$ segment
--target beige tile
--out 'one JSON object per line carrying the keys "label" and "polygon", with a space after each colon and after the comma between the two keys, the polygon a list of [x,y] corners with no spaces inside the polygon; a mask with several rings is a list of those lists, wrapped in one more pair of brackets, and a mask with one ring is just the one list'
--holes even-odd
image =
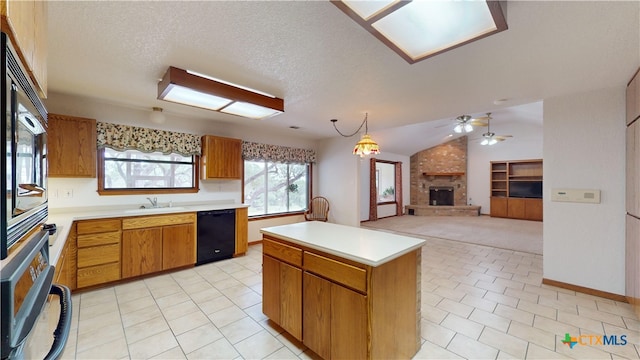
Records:
{"label": "beige tile", "polygon": [[173,348],[155,356],[150,359],[153,359],[172,360],[187,359],[181,348],[177,346]]}
{"label": "beige tile", "polygon": [[558,300],[564,304],[573,305],[580,305],[584,307],[592,308],[593,309],[597,309],[597,306],[595,300],[589,298],[585,298],[575,295],[567,294],[562,292],[558,292]]}
{"label": "beige tile", "polygon": [[493,301],[470,295],[466,295],[462,300],[461,303],[467,305],[484,310],[489,312],[493,312],[498,304]]}
{"label": "beige tile", "polygon": [[508,331],[508,334],[512,335],[526,341],[530,343],[536,344],[543,347],[553,351],[556,345],[556,336],[554,333],[520,323],[520,322],[515,321],[510,324]]}
{"label": "beige tile", "polygon": [[116,302],[116,297],[114,289],[111,287],[107,288],[83,293],[80,296],[80,307],[99,305],[97,304],[106,304]]}
{"label": "beige tile", "polygon": [[502,294],[497,293],[490,291],[488,291],[484,296],[483,298],[492,301],[494,301],[501,304],[513,307],[517,307],[518,299],[513,297]]}
{"label": "beige tile", "polygon": [[425,341],[421,347],[413,358],[414,359],[463,359],[463,358],[439,346],[428,341]]}
{"label": "beige tile", "polygon": [[212,287],[205,289],[201,291],[197,292],[193,292],[189,294],[190,298],[197,304],[200,304],[205,302],[216,298],[222,296],[222,293],[218,290]]}
{"label": "beige tile", "polygon": [[149,289],[155,289],[168,286],[177,285],[177,283],[170,274],[162,274],[164,275],[159,275],[144,279],[143,281]]}
{"label": "beige tile", "polygon": [[557,316],[557,310],[551,307],[534,303],[524,300],[520,300],[518,304],[517,309],[525,311],[538,315],[547,317],[555,320]]}
{"label": "beige tile", "polygon": [[509,327],[511,320],[501,316],[491,313],[485,311],[480,309],[475,309],[469,317],[469,319],[484,325],[495,329],[501,331],[506,332]]}
{"label": "beige tile", "polygon": [[188,354],[196,350],[223,338],[222,334],[213,324],[209,323],[196,328],[195,328],[176,337],[184,353]]}
{"label": "beige tile", "polygon": [[160,308],[161,309],[165,309],[172,306],[191,300],[190,296],[186,293],[182,291],[165,296],[161,297],[155,297],[155,301]]}
{"label": "beige tile", "polygon": [[150,290],[154,298],[159,298],[167,296],[173,294],[178,293],[183,291],[181,287],[176,283],[167,286],[154,288],[150,288]]}
{"label": "beige tile", "polygon": [[513,308],[509,306],[501,305],[503,304],[498,304],[494,313],[494,314],[513,320],[518,321],[526,325],[533,325],[534,314]]}
{"label": "beige tile", "polygon": [[83,352],[100,345],[121,339],[125,339],[124,331],[119,321],[117,323],[106,325],[90,332],[79,332],[78,334],[76,352],[79,353]]}
{"label": "beige tile", "polygon": [[460,334],[456,334],[446,349],[464,358],[471,359],[495,359],[498,353],[498,349],[489,346]]}
{"label": "beige tile", "polygon": [[168,320],[176,319],[185,315],[195,312],[200,311],[197,305],[193,301],[189,300],[188,301],[176,304],[168,307],[161,310],[165,318]]}
{"label": "beige tile", "polygon": [[523,290],[525,285],[521,282],[503,278],[501,277],[496,277],[494,284],[506,286],[504,287],[509,288],[517,290]]}
{"label": "beige tile", "polygon": [[558,312],[557,321],[568,324],[597,333],[603,333],[604,329],[602,323],[599,321],[588,318],[581,316],[567,313],[560,311]]}
{"label": "beige tile", "polygon": [[619,315],[623,317],[632,318],[636,318],[637,316],[634,311],[631,305],[618,302],[613,304],[606,302],[596,301],[596,303],[598,310],[612,314]]}
{"label": "beige tile", "polygon": [[443,321],[441,324],[444,327],[453,330],[453,331],[464,335],[470,338],[477,340],[482,331],[484,327],[482,324],[461,317],[454,314],[449,314]]}
{"label": "beige tile", "polygon": [[121,290],[121,291],[116,290],[117,296],[117,300],[120,305],[140,298],[147,297],[151,296],[151,292],[147,289],[145,284],[142,282],[139,283],[143,286],[138,286],[128,291]]}
{"label": "beige tile", "polygon": [[571,358],[537,345],[535,344],[529,344],[527,351],[526,359],[539,360],[562,359],[571,359]]}
{"label": "beige tile", "polygon": [[141,340],[169,329],[169,328],[163,316],[157,316],[153,318],[146,321],[144,321],[132,326],[124,328],[125,333],[127,341],[127,343],[131,344]]}
{"label": "beige tile", "polygon": [[487,327],[482,332],[478,340],[482,343],[498,349],[521,359],[525,357],[528,343],[521,339]]}
{"label": "beige tile", "polygon": [[423,290],[421,296],[421,301],[423,304],[427,304],[432,306],[436,306],[443,298],[442,296],[435,294],[431,292],[427,292]]}
{"label": "beige tile", "polygon": [[470,306],[453,301],[445,298],[439,304],[438,302],[437,308],[466,318],[470,315],[474,308]]}
{"label": "beige tile", "polygon": [[283,347],[266,357],[263,359],[276,360],[299,360],[299,357],[295,354],[289,349],[285,347]]}
{"label": "beige tile", "polygon": [[456,332],[445,327],[427,320],[422,319],[421,324],[421,335],[424,339],[433,343],[443,348],[447,346],[456,333]]}
{"label": "beige tile", "polygon": [[559,336],[563,336],[567,333],[574,334],[578,334],[580,329],[576,326],[539,316],[535,316],[534,321],[533,327],[553,333]]}
{"label": "beige tile", "polygon": [[233,302],[224,296],[220,296],[211,300],[206,301],[202,303],[198,303],[199,307],[204,313],[208,315],[227,308],[234,306]]}
{"label": "beige tile", "polygon": [[243,285],[251,287],[262,283],[262,275],[260,274],[256,274],[251,276],[245,277],[238,279]]}
{"label": "beige tile", "polygon": [[178,335],[206,324],[210,324],[210,320],[204,313],[200,311],[195,311],[197,312],[190,313],[184,316],[174,319],[168,321],[170,327],[174,334],[174,335]]}
{"label": "beige tile", "polygon": [[568,346],[561,343],[561,341],[565,336],[559,337],[558,336],[557,340],[556,352],[563,355],[576,359],[611,359],[611,355],[595,347],[576,344],[572,349]]}
{"label": "beige tile", "polygon": [[76,359],[118,359],[123,357],[127,357],[129,354],[126,340],[122,337],[115,340],[93,347],[81,352],[77,352]]}
{"label": "beige tile", "polygon": [[477,288],[477,287],[469,285],[465,283],[461,283],[454,289],[457,290],[462,291],[467,295],[475,296],[476,297],[481,298],[486,294],[487,290]]}
{"label": "beige tile", "polygon": [[147,359],[165,352],[179,345],[170,330],[166,330],[162,332],[151,336],[129,345],[129,352],[132,359]]}
{"label": "beige tile", "polygon": [[617,326],[625,327],[625,323],[622,319],[622,316],[592,309],[578,305],[578,312],[581,317],[585,317],[587,318],[596,320]]}
{"label": "beige tile", "polygon": [[573,304],[568,304],[554,299],[550,299],[546,297],[540,297],[538,303],[538,304],[554,308],[565,312],[574,314],[578,315],[577,309],[577,305]]}
{"label": "beige tile", "polygon": [[235,344],[259,332],[263,329],[259,324],[249,317],[245,317],[227,325],[219,328],[224,336],[230,343]]}
{"label": "beige tile", "polygon": [[243,318],[247,317],[247,314],[236,306],[232,306],[215,312],[208,315],[209,319],[219,328],[221,328],[225,326]]}
{"label": "beige tile", "polygon": [[256,321],[260,322],[261,321],[267,319],[267,317],[262,311],[262,303],[259,303],[244,309],[243,310],[244,312]]}
{"label": "beige tile", "polygon": [[219,290],[224,290],[224,289],[236,286],[242,285],[242,283],[235,279],[230,276],[226,278],[221,280],[212,282],[212,281],[208,279],[208,280],[213,286]]}
{"label": "beige tile", "polygon": [[120,325],[121,323],[119,313],[109,313],[105,314],[102,314],[85,320],[79,321],[78,330],[78,334],[81,335],[85,333],[94,332],[106,326],[113,325]]}
{"label": "beige tile", "polygon": [[79,320],[84,321],[89,319],[100,315],[109,314],[113,315],[118,313],[118,303],[114,301],[114,302],[93,305],[91,306],[81,306],[80,309]]}
{"label": "beige tile", "polygon": [[265,330],[263,330],[239,342],[234,346],[244,359],[262,359],[285,346],[280,341]]}
{"label": "beige tile", "polygon": [[202,280],[200,280],[196,282],[190,283],[188,284],[180,283],[180,285],[185,292],[189,294],[200,292],[209,289],[213,288],[213,286],[202,278],[198,278]]}
{"label": "beige tile", "polygon": [[262,302],[262,296],[253,292],[243,295],[231,297],[228,298],[236,305],[242,309],[248,308]]}
{"label": "beige tile", "polygon": [[148,307],[157,305],[153,297],[149,295],[149,296],[142,297],[137,299],[120,304],[119,307],[120,314],[128,314]]}
{"label": "beige tile", "polygon": [[605,330],[605,334],[610,335],[626,335],[627,341],[633,344],[640,345],[640,330],[635,330],[627,329],[604,323],[603,325]]}
{"label": "beige tile", "polygon": [[129,327],[148,320],[155,317],[161,316],[162,314],[159,308],[155,304],[145,308],[121,315],[123,327]]}
{"label": "beige tile", "polygon": [[[304,344],[296,339],[291,335],[283,331],[278,334],[274,334],[273,329],[271,328],[265,328],[265,330],[277,339],[287,348],[294,354],[298,355],[304,352],[308,348]],[[262,326],[265,327],[264,324],[261,323]]]}
{"label": "beige tile", "polygon": [[540,295],[533,293],[517,289],[509,288],[507,288],[504,294],[520,300],[525,300],[533,303],[537,303]]}
{"label": "beige tile", "polygon": [[626,328],[637,331],[640,331],[640,320],[639,320],[635,317],[630,318],[628,317],[623,317],[623,321],[625,322]]}
{"label": "beige tile", "polygon": [[466,295],[466,293],[460,290],[454,290],[456,289],[445,287],[439,286],[432,292],[435,294],[443,297],[444,298],[449,299],[453,301],[458,302]]}
{"label": "beige tile", "polygon": [[217,360],[217,359],[221,360],[236,359],[239,355],[235,348],[231,345],[227,339],[223,338],[192,352],[187,354],[187,359],[192,360]]}

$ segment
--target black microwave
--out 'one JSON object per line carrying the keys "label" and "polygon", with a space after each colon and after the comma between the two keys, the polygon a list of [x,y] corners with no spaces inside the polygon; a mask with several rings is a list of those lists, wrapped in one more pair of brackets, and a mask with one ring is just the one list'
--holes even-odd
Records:
{"label": "black microwave", "polygon": [[0,204],[0,231],[0,259],[6,258],[10,248],[33,229],[43,224],[48,216],[47,169],[47,112],[42,102],[35,91],[33,85],[16,54],[6,33],[0,33],[1,49],[0,68],[1,96],[0,101],[2,126],[5,130],[0,150],[4,153],[2,168],[1,187],[6,192]]}

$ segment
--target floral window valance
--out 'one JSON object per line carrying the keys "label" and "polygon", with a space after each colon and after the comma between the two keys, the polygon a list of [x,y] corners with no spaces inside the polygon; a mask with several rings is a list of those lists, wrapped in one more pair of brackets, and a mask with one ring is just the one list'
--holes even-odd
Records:
{"label": "floral window valance", "polygon": [[130,150],[136,150],[144,152],[161,152],[165,154],[176,153],[184,156],[201,155],[201,137],[197,135],[160,130],[108,123],[97,122],[97,147],[100,148],[108,147],[119,151]]}
{"label": "floral window valance", "polygon": [[315,162],[316,158],[315,151],[310,149],[304,149],[288,147],[276,145],[263,144],[259,143],[243,141],[242,149],[243,155],[243,159],[248,160],[265,160],[286,163],[310,163]]}

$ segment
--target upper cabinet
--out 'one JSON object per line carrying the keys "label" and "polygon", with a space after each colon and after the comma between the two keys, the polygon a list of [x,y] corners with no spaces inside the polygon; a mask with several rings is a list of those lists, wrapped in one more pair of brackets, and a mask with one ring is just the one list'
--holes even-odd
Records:
{"label": "upper cabinet", "polygon": [[47,155],[49,167],[48,177],[82,177],[91,178],[96,177],[96,156],[97,152],[96,145],[96,121],[91,119],[54,114],[49,113],[48,117],[49,121],[48,134],[48,153]]}
{"label": "upper cabinet", "polygon": [[630,83],[628,84],[626,92],[626,120],[627,125],[640,116],[640,70],[636,72],[636,73]]}
{"label": "upper cabinet", "polygon": [[243,170],[242,151],[242,140],[238,139],[207,135],[202,137],[201,175],[201,179],[241,179]]}
{"label": "upper cabinet", "polygon": [[8,33],[11,40],[31,79],[34,84],[39,95],[43,98],[47,98],[47,2],[39,0],[0,0],[0,10],[2,31]]}

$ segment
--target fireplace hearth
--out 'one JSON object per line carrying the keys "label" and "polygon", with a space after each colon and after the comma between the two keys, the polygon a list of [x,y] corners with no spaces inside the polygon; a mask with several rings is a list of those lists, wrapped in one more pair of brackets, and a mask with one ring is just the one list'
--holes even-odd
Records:
{"label": "fireplace hearth", "polygon": [[429,186],[429,205],[434,206],[454,206],[454,188],[449,186]]}

